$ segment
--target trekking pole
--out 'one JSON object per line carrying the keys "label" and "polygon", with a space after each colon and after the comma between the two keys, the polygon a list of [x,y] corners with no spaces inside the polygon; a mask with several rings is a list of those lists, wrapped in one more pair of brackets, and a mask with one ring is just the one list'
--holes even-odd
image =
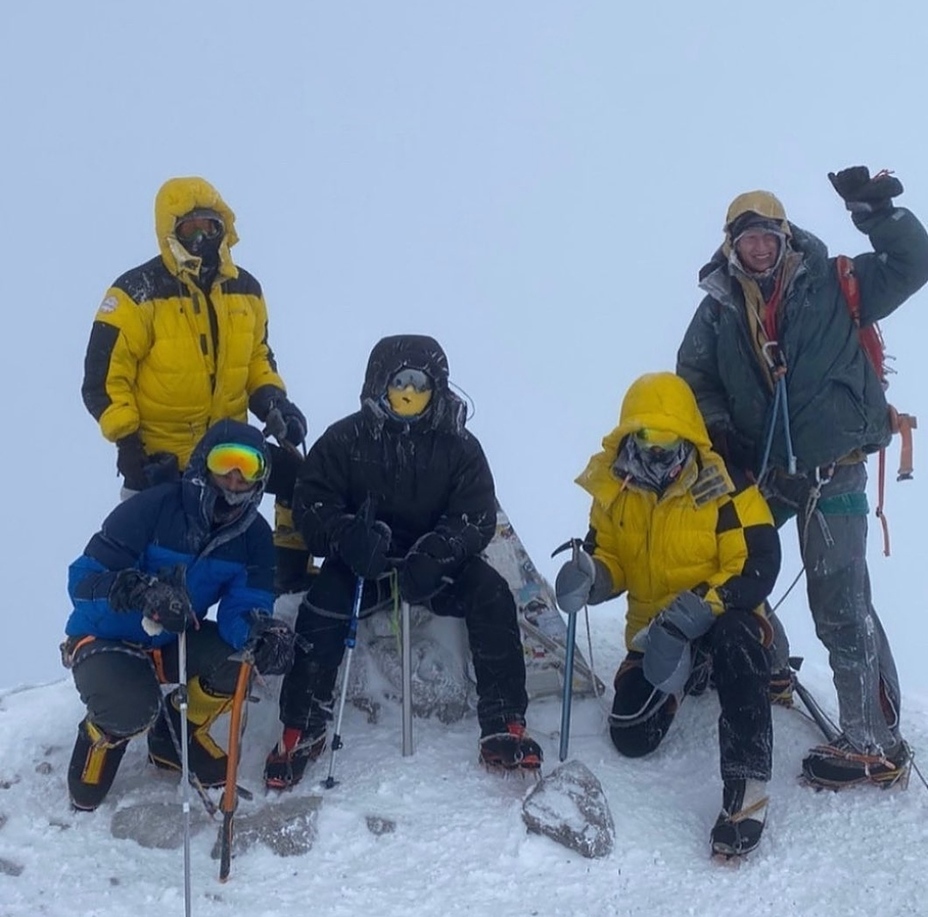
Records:
{"label": "trekking pole", "polygon": [[224,882],[228,879],[231,863],[234,813],[237,807],[237,772],[244,715],[244,706],[247,700],[253,667],[253,660],[245,658],[241,662],[231,708],[229,742],[227,756],[226,780],[219,806],[223,816],[219,837],[220,855],[219,882]]}
{"label": "trekking pole", "polygon": [[182,630],[178,636],[178,657],[179,679],[178,694],[181,732],[182,796],[183,829],[185,917],[190,917],[191,913],[190,839],[190,802],[189,793],[190,779],[187,712],[188,708],[187,673],[187,653],[186,630]]}
{"label": "trekking pole", "polygon": [[337,785],[334,776],[336,753],[342,746],[341,735],[341,728],[349,680],[351,661],[356,642],[356,637],[364,584],[364,577],[358,576],[356,580],[355,593],[349,626],[344,643],[347,650],[340,698],[335,728],[332,739],[330,762],[328,774],[324,782],[324,787],[329,789]]}
{"label": "trekking pole", "polygon": [[401,629],[402,704],[402,754],[404,758],[414,755],[412,715],[412,671],[410,603],[404,599],[401,603],[400,625]]}
{"label": "trekking pole", "polygon": [[[567,634],[565,652],[564,679],[561,712],[559,749],[559,761],[564,763],[568,754],[572,696],[574,663],[576,636],[577,613],[568,614]],[[572,561],[577,562],[582,543],[581,539],[571,539],[567,544],[563,545],[553,553],[552,557],[569,546],[572,551]]]}

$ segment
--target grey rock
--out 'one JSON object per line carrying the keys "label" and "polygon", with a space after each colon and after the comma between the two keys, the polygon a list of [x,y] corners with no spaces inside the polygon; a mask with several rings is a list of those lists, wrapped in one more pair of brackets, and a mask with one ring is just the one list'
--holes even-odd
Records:
{"label": "grey rock", "polygon": [[523,803],[523,820],[530,832],[546,836],[588,858],[598,858],[608,856],[614,848],[615,830],[612,815],[599,780],[585,765],[575,759],[564,763],[543,779],[530,791]]}
{"label": "grey rock", "polygon": [[[150,849],[176,849],[182,847],[184,830],[182,805],[175,803],[140,803],[124,807],[115,812],[112,818],[110,828],[114,838],[133,840],[141,846]],[[190,827],[191,835],[199,833],[206,826],[206,815],[195,810],[191,812]]]}
{"label": "grey rock", "polygon": [[394,833],[396,829],[396,821],[382,816],[368,815],[366,818],[366,824],[369,831],[376,836],[380,836],[385,834]]}
{"label": "grey rock", "polygon": [[[232,850],[233,856],[247,850],[257,843],[263,844],[278,856],[286,857],[304,854],[312,848],[317,836],[317,820],[322,798],[318,796],[295,796],[278,803],[263,805],[255,811],[235,815],[233,826],[233,837]],[[220,855],[220,839],[218,835],[212,851],[212,859],[218,859]]]}
{"label": "grey rock", "polygon": [[0,874],[14,877],[22,874],[24,867],[20,864],[1,858],[0,859]]}

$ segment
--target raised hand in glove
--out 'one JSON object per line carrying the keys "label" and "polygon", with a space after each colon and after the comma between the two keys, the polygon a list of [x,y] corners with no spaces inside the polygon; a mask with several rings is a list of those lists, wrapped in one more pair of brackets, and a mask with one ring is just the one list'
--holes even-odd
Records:
{"label": "raised hand in glove", "polygon": [[634,638],[633,647],[644,653],[643,670],[646,679],[656,688],[668,694],[682,694],[692,669],[692,655],[691,642],[705,634],[716,621],[711,606],[692,592],[686,591],[681,593],[674,599],[653,619],[648,627]]}
{"label": "raised hand in glove", "polygon": [[116,574],[109,595],[110,606],[115,612],[126,613],[140,611],[143,617],[143,627],[151,636],[166,630],[175,633],[181,633],[190,625],[197,626],[198,621],[185,587],[179,582],[174,582],[146,574],[134,569],[126,569]]}
{"label": "raised hand in glove", "polygon": [[436,594],[444,586],[457,564],[455,553],[448,539],[435,532],[430,532],[418,538],[397,568],[397,582],[401,597],[412,604],[424,602]]}
{"label": "raised hand in glove", "polygon": [[377,520],[371,521],[366,518],[366,513],[344,517],[341,527],[333,540],[333,549],[355,575],[367,579],[373,579],[384,573],[387,567],[388,551],[392,537],[392,532],[386,524]]}
{"label": "raised hand in glove", "polygon": [[844,199],[847,209],[854,214],[865,214],[891,208],[891,199],[903,193],[903,187],[900,181],[889,172],[884,170],[871,177],[867,166],[853,166],[834,173],[828,173],[828,177],[838,194]]}
{"label": "raised hand in glove", "polygon": [[285,621],[273,618],[269,614],[255,610],[253,614],[253,624],[246,647],[253,655],[254,667],[263,675],[282,675],[287,673],[292,666],[295,655],[295,632]]}

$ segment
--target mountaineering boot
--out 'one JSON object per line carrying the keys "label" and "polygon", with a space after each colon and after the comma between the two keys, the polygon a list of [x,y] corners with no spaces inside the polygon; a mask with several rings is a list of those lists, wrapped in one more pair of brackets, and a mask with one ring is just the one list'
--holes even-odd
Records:
{"label": "mountaineering boot", "polygon": [[794,683],[792,670],[788,667],[772,672],[768,685],[769,702],[773,705],[788,707],[793,707],[793,695]]}
{"label": "mountaineering boot", "polygon": [[525,725],[521,721],[516,720],[503,724],[499,724],[496,728],[484,729],[479,744],[479,762],[489,770],[497,770],[503,772],[539,772],[543,759],[543,752],[540,746],[527,734]]}
{"label": "mountaineering boot", "polygon": [[[220,787],[225,785],[228,762],[226,751],[211,735],[211,728],[221,716],[229,711],[232,705],[231,696],[209,694],[202,686],[198,676],[188,682],[188,753],[190,770],[204,787]],[[150,762],[160,769],[181,771],[183,766],[179,755],[181,728],[178,693],[175,689],[166,699],[156,723],[148,732],[148,755]],[[224,744],[228,742],[228,726],[224,735],[221,726],[216,732],[223,738]],[[172,727],[177,745],[171,734]]]}
{"label": "mountaineering boot", "polygon": [[291,788],[300,782],[309,763],[318,759],[322,754],[326,746],[326,728],[324,723],[312,723],[305,733],[294,727],[284,728],[280,742],[273,747],[266,760],[264,774],[265,784],[268,789],[282,790]]}
{"label": "mountaineering boot", "polygon": [[89,719],[85,718],[78,726],[78,736],[73,749],[68,771],[68,787],[71,804],[75,810],[93,811],[100,805],[111,787],[128,743],[128,738],[117,739],[109,737],[96,727]]}
{"label": "mountaineering boot", "polygon": [[765,822],[768,799],[766,792],[766,782],[752,779],[729,779],[724,781],[722,809],[712,830],[710,838],[712,854],[722,857],[734,857],[746,854],[756,848],[760,841]]}
{"label": "mountaineering boot", "polygon": [[885,788],[900,783],[904,788],[907,784],[912,758],[908,745],[902,740],[885,752],[865,753],[855,748],[845,736],[840,735],[830,743],[813,747],[802,763],[802,775],[805,781],[812,786],[837,790],[857,784],[871,783]]}

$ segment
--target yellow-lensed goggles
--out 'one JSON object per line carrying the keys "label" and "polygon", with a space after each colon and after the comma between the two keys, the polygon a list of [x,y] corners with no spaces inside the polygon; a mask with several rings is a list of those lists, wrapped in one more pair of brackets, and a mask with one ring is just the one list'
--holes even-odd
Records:
{"label": "yellow-lensed goggles", "polygon": [[208,453],[206,463],[209,470],[216,475],[223,476],[228,474],[235,470],[239,471],[245,480],[252,483],[256,483],[264,479],[268,469],[264,454],[258,449],[244,444],[224,443],[214,446]]}
{"label": "yellow-lensed goggles", "polygon": [[639,443],[646,448],[659,448],[665,450],[673,450],[681,443],[682,439],[678,434],[670,431],[653,428],[642,428],[634,434]]}

